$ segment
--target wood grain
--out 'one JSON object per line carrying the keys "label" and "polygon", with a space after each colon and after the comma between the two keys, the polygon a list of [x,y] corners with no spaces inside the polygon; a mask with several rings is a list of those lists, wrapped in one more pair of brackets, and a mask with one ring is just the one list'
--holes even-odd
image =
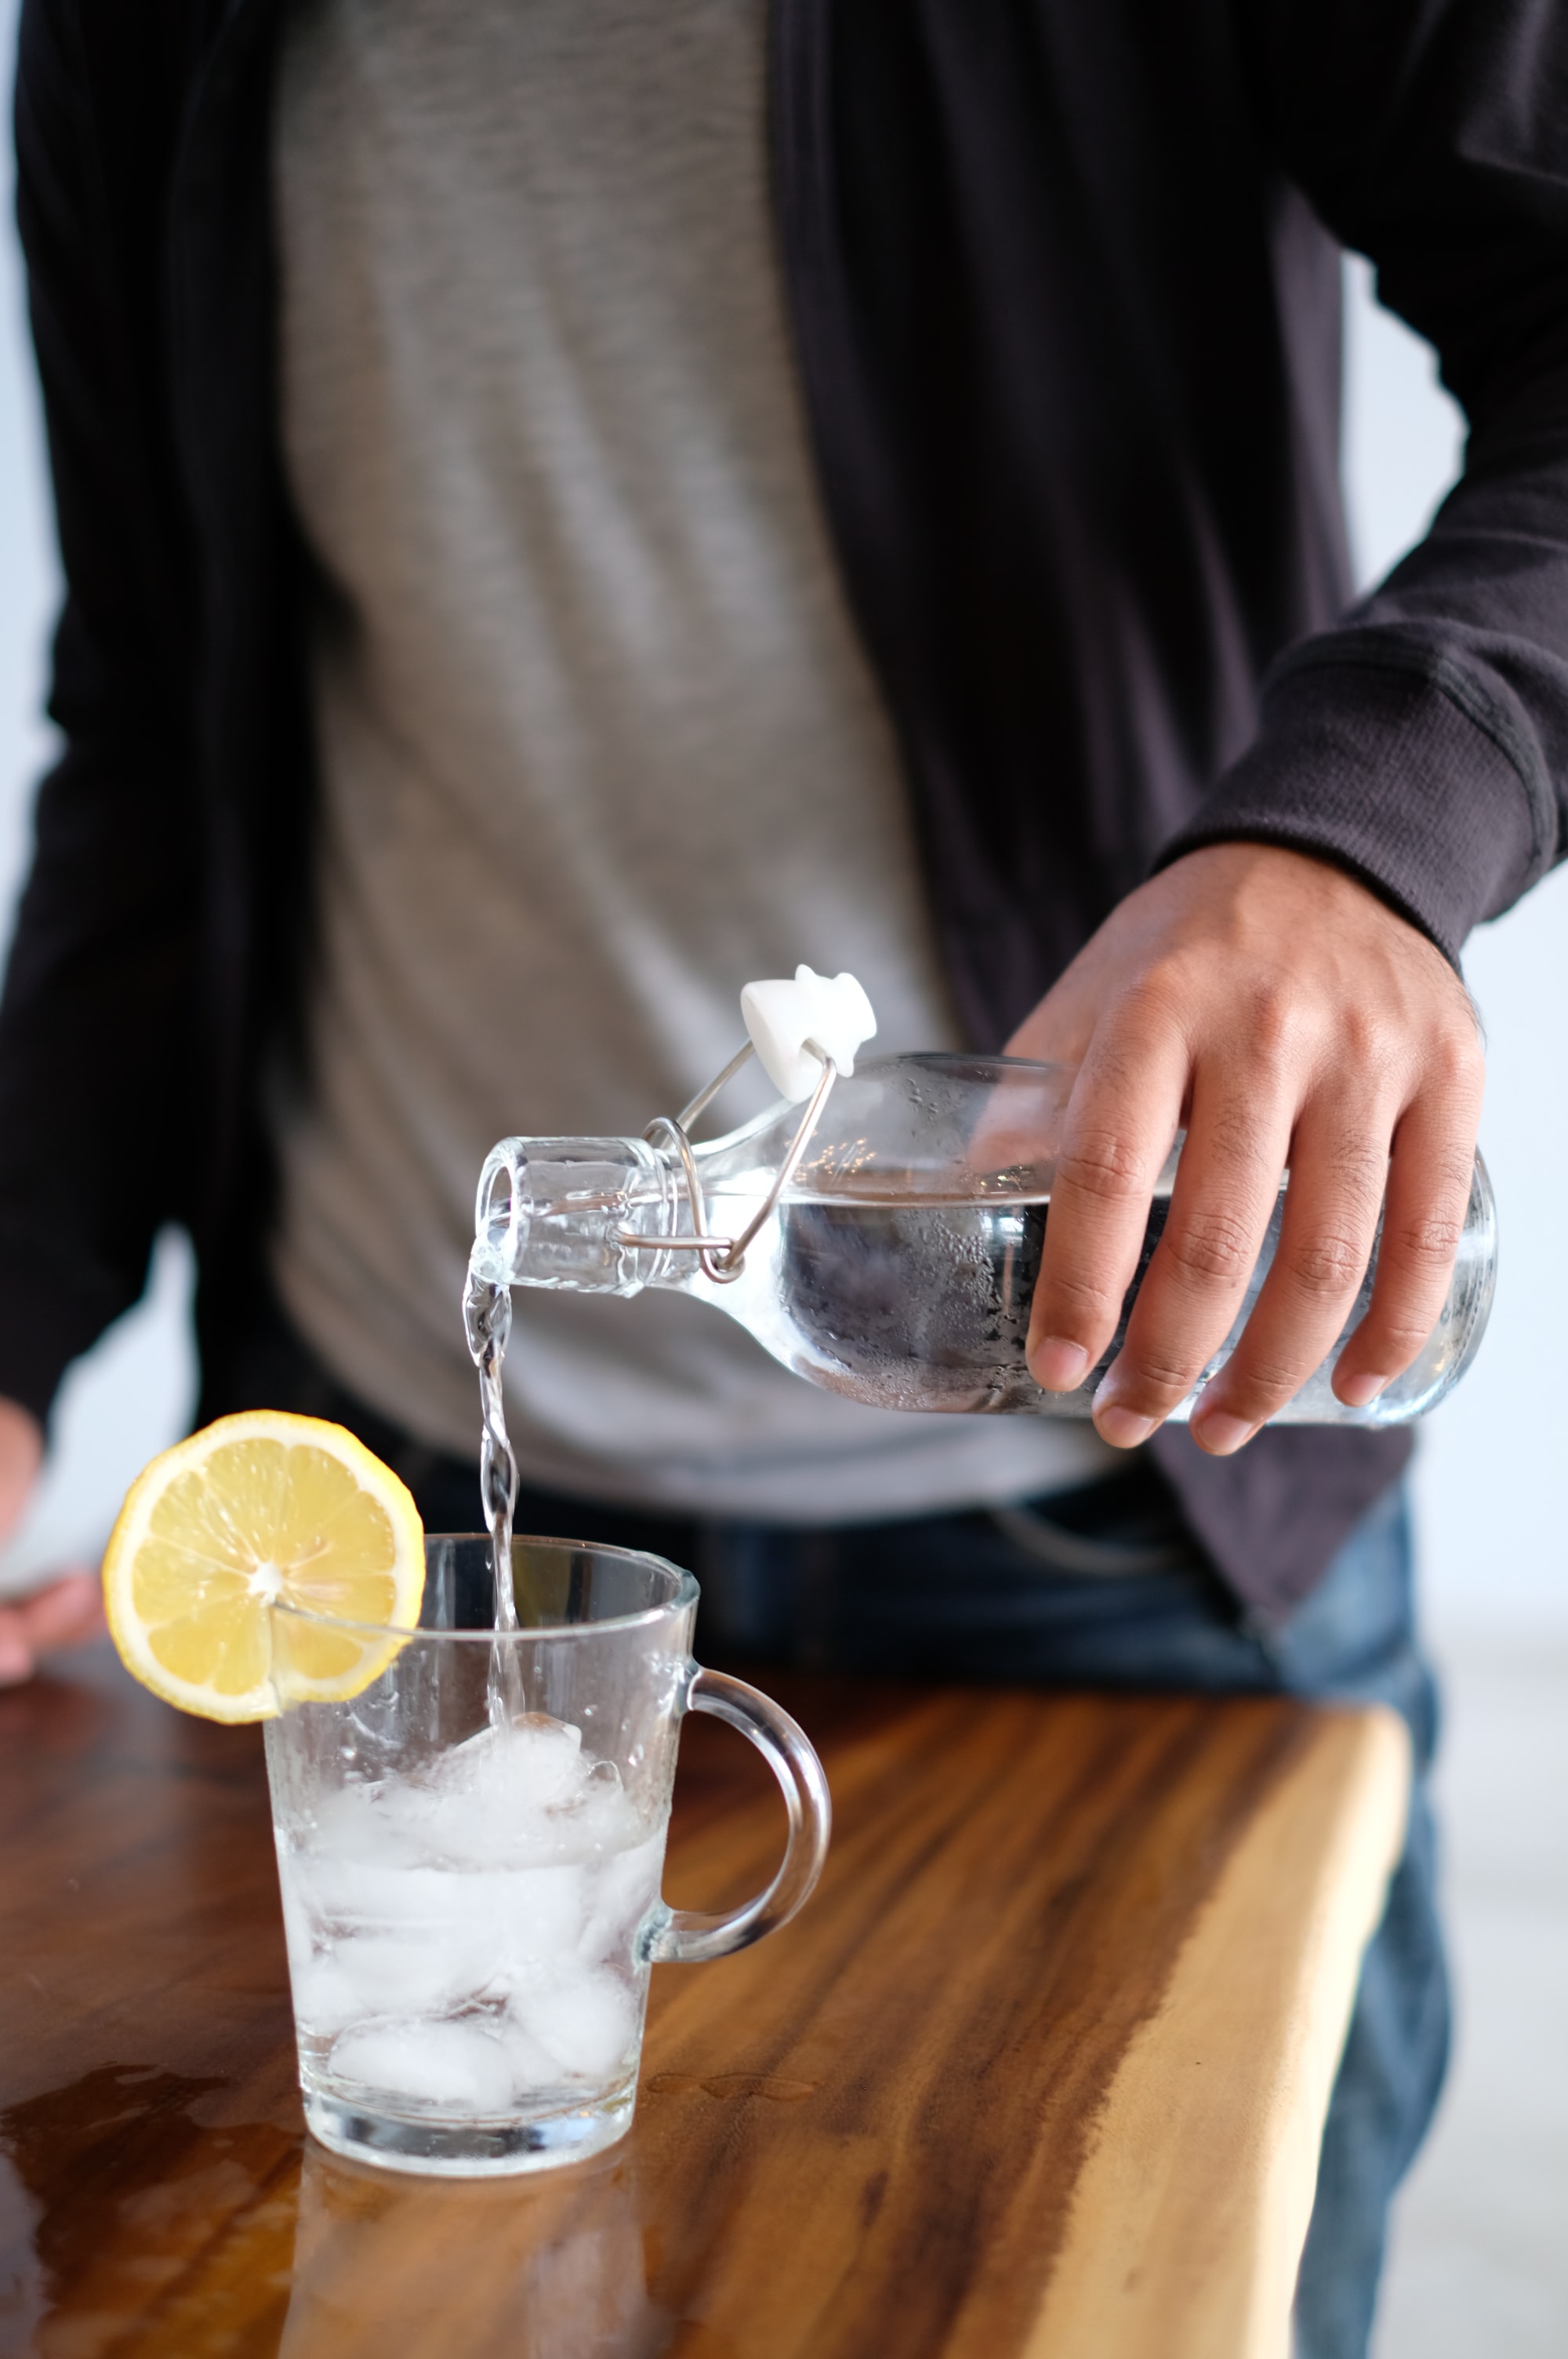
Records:
{"label": "wood grain", "polygon": [[[1362,1953],[1381,1913],[1390,1865],[1403,1841],[1411,1750],[1404,1723],[1383,1712],[1330,1719],[1314,1748],[1311,1773],[1278,1782],[1252,1820],[1181,1953],[1158,2010],[1140,2027],[1120,2061],[1072,2201],[1068,2233],[1027,2349],[1031,2359],[1206,2359],[1219,2351],[1245,2359],[1288,2359],[1291,2298],[1312,2207],[1321,2133]],[[1247,2070],[1223,2069],[1238,2054]]]}
{"label": "wood grain", "polygon": [[[1281,2347],[1318,2135],[1359,1950],[1399,1840],[1406,1766],[1395,1723],[1289,1703],[915,1690],[796,1679],[770,1681],[819,1742],[835,1795],[837,1838],[821,1889],[794,1927],[730,1962],[656,1973],[636,2126],[622,2148],[554,2178],[473,2186],[400,2180],[331,2158],[302,2136],[265,1796],[256,1736],[180,1720],[101,1662],[0,1700],[0,2350],[50,2359],[1022,2359],[1142,2352],[1257,2359]],[[718,1906],[757,1886],[776,1857],[782,1814],[748,1748],[711,1723],[687,1724],[665,1891],[681,1904]]]}

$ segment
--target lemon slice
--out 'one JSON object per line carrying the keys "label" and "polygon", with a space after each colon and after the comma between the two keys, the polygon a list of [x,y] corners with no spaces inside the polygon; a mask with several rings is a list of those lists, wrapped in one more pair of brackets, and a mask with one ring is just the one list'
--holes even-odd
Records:
{"label": "lemon slice", "polygon": [[225,1723],[272,1718],[278,1708],[274,1685],[274,1602],[377,1629],[330,1630],[283,1615],[289,1699],[340,1700],[361,1692],[394,1658],[403,1641],[378,1630],[417,1624],[424,1582],[424,1540],[419,1514],[405,1484],[351,1433],[334,1424],[283,1412],[252,1411],[219,1419],[153,1461],[133,1484],[110,1538],[102,1572],[111,1636],[127,1669],[155,1693],[184,1711]]}

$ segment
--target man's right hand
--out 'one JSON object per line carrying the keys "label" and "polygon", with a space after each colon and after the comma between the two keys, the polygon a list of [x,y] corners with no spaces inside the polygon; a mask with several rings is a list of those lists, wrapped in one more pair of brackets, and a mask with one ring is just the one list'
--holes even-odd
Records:
{"label": "man's right hand", "polygon": [[[32,1676],[39,1655],[58,1647],[79,1644],[103,1628],[101,1587],[96,1574],[83,1568],[65,1572],[28,1596],[0,1602],[0,1686],[16,1684]],[[21,1521],[42,1464],[44,1439],[38,1421],[17,1403],[0,1398],[0,1545]]]}

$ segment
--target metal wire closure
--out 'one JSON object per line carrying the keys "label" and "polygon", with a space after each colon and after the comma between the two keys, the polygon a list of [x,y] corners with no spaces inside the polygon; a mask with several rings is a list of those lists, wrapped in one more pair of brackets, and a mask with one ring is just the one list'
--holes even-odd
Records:
{"label": "metal wire closure", "polygon": [[823,1071],[792,1142],[764,1201],[738,1239],[710,1233],[703,1189],[689,1135],[690,1127],[755,1051],[749,1041],[676,1118],[658,1116],[647,1126],[643,1136],[650,1145],[673,1144],[683,1166],[694,1232],[690,1236],[648,1237],[623,1229],[617,1234],[621,1245],[640,1251],[693,1251],[698,1254],[703,1273],[718,1285],[732,1282],[743,1273],[745,1253],[776,1207],[782,1194],[799,1167],[838,1074],[838,1067],[814,1038],[802,1044],[820,1060]]}

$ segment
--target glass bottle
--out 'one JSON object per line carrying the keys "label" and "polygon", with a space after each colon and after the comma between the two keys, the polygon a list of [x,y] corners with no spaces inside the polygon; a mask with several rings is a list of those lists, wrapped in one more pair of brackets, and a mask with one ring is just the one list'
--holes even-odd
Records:
{"label": "glass bottle", "polygon": [[[1113,1345],[1075,1392],[1044,1394],[1023,1359],[1030,1304],[1049,1213],[1055,1149],[1073,1071],[1013,1059],[929,1053],[871,1060],[842,1077],[822,1058],[823,1079],[803,1124],[799,1103],[782,1103],[719,1139],[694,1146],[682,1122],[660,1121],[640,1138],[507,1138],[488,1157],[478,1189],[473,1275],[481,1281],[630,1296],[651,1285],[692,1293],[738,1320],[783,1364],[820,1386],[881,1408],[1087,1418],[1097,1384],[1123,1339],[1128,1313],[1164,1226],[1183,1139],[1178,1136],[1155,1190],[1140,1261]],[[1454,1277],[1438,1322],[1414,1363],[1369,1406],[1349,1408],[1330,1389],[1338,1348],[1369,1304],[1376,1252],[1337,1344],[1273,1422],[1379,1426],[1403,1422],[1435,1405],[1471,1364],[1489,1315],[1496,1269],[1496,1213],[1487,1173],[1477,1156]],[[1287,1173],[1243,1304],[1231,1332],[1174,1416],[1184,1421],[1206,1382],[1229,1356],[1278,1246]],[[735,1066],[687,1111],[695,1119]]]}

